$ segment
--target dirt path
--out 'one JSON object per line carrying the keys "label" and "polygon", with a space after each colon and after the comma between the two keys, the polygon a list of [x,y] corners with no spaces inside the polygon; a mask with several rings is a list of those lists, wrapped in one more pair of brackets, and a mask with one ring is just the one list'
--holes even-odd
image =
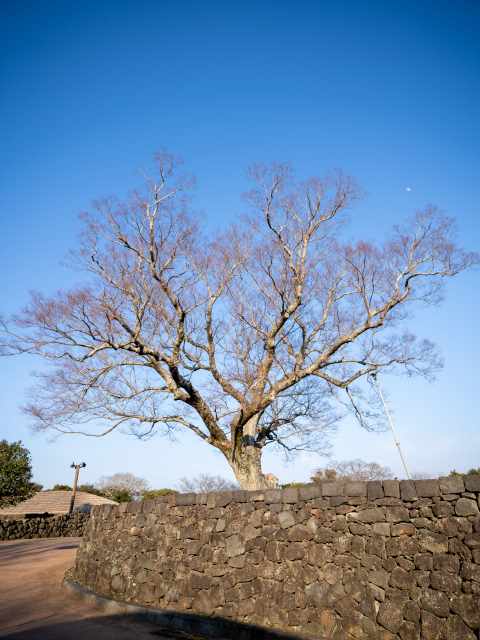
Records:
{"label": "dirt path", "polygon": [[18,640],[107,640],[166,639],[157,626],[117,616],[108,615],[77,600],[61,588],[61,581],[66,571],[73,566],[80,538],[53,538],[0,542],[0,637]]}

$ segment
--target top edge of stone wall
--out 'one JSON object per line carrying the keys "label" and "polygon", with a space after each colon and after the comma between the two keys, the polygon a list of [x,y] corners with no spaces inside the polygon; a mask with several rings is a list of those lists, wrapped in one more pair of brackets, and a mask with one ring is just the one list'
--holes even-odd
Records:
{"label": "top edge of stone wall", "polygon": [[129,503],[96,505],[92,508],[91,514],[108,516],[112,509],[117,509],[121,512],[138,513],[143,510],[148,511],[156,504],[166,503],[171,506],[183,506],[204,505],[209,508],[222,507],[235,503],[293,504],[317,499],[341,496],[348,498],[364,497],[371,501],[383,498],[397,498],[406,502],[413,502],[424,497],[439,497],[445,495],[461,497],[462,493],[480,493],[480,475],[441,477],[437,479],[365,481],[341,483],[309,484],[294,488],[257,490],[253,491],[240,490],[204,493],[188,493],[164,496],[146,501],[134,501]]}

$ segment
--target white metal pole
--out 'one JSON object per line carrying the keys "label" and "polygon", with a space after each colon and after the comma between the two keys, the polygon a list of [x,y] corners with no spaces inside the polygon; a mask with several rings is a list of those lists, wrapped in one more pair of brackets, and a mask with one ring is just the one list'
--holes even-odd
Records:
{"label": "white metal pole", "polygon": [[405,468],[407,475],[410,480],[412,479],[405,460],[402,452],[400,444],[398,441],[395,431],[386,406],[382,393],[377,380],[376,371],[371,375],[375,381],[380,397],[392,431],[397,446]]}

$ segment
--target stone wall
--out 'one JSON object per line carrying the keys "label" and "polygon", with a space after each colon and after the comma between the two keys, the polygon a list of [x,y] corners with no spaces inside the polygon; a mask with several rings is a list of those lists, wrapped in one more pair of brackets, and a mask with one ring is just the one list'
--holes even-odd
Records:
{"label": "stone wall", "polygon": [[185,612],[197,613],[296,630],[344,640],[351,638],[368,638],[412,640],[475,640],[480,624],[480,521],[479,508],[480,476],[456,477],[426,480],[313,485],[281,490],[245,491],[169,496],[155,500],[94,508],[77,555],[73,579],[85,587],[124,600]]}
{"label": "stone wall", "polygon": [[90,517],[89,514],[56,515],[45,513],[47,514],[28,514],[21,517],[4,516],[0,518],[0,541],[21,539],[42,538],[71,537],[78,537],[83,535],[87,523]]}

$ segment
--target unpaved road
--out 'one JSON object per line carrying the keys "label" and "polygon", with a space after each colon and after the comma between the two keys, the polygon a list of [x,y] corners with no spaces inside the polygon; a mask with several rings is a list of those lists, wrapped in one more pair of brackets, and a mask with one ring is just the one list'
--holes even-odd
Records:
{"label": "unpaved road", "polygon": [[20,540],[0,542],[0,637],[15,640],[132,640],[138,639],[159,640],[173,637],[169,634],[165,635],[154,625],[118,616],[108,615],[76,599],[61,588],[61,582],[66,571],[73,566],[81,538],[55,538],[49,539]]}

